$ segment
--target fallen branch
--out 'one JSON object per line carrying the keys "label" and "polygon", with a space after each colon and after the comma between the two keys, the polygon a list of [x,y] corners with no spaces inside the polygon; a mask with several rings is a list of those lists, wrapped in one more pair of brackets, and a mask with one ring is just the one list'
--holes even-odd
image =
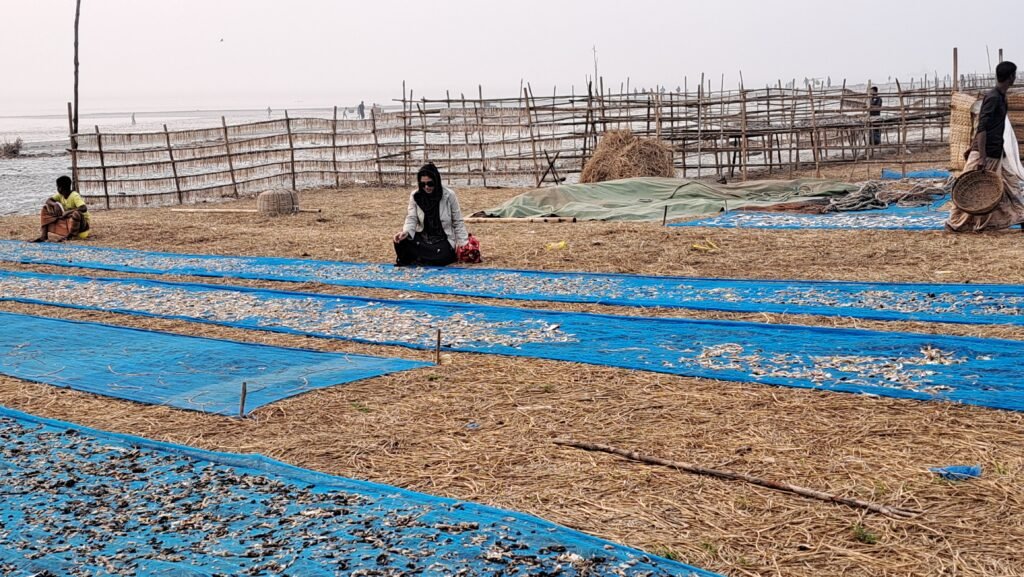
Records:
{"label": "fallen branch", "polygon": [[839,496],[790,484],[768,480],[741,473],[731,471],[711,469],[646,455],[606,445],[563,439],[556,439],[552,441],[558,445],[567,446],[589,451],[605,452],[636,461],[668,467],[694,474],[716,477],[724,479],[742,481],[778,491],[791,493],[806,497],[868,510],[899,519],[908,519],[919,515],[923,511],[888,506],[868,502],[857,499]]}
{"label": "fallen branch", "polygon": [[[260,212],[256,209],[225,209],[203,208],[171,208],[171,212],[192,213],[249,213],[254,214]],[[304,213],[320,213],[322,209],[299,209],[295,212]]]}
{"label": "fallen branch", "polygon": [[576,217],[527,217],[523,218],[501,217],[467,217],[463,219],[467,223],[574,223],[577,221]]}

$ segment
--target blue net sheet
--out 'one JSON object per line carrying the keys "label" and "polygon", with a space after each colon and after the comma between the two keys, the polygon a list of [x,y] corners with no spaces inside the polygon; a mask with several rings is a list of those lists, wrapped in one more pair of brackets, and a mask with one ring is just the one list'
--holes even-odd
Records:
{"label": "blue net sheet", "polygon": [[412,300],[388,300],[132,279],[104,279],[25,273],[0,274],[2,299],[180,319],[230,326],[427,349],[435,347],[436,329],[441,329],[444,349],[578,362],[690,376],[926,400],[935,399],[1024,411],[1024,342],[935,335],[736,322],[603,315]]}
{"label": "blue net sheet", "polygon": [[89,429],[68,423],[39,418],[0,407],[0,519],[0,575],[23,577],[31,575],[118,575],[192,577],[223,575],[364,576],[540,575],[583,576],[714,576],[709,572],[599,539],[523,514],[295,468],[262,456],[216,453]]}
{"label": "blue net sheet", "polygon": [[511,299],[595,303],[630,306],[842,316],[886,320],[908,320],[984,324],[1024,324],[1024,285],[913,284],[783,280],[779,281],[719,279],[587,273],[568,273],[468,268],[398,268],[388,265],[251,257],[225,257],[142,252],[128,250],[0,241],[0,260],[81,267],[137,273],[174,274],[303,282],[314,281],[336,285],[405,290],[431,293]]}
{"label": "blue net sheet", "polygon": [[150,404],[158,404],[224,415],[239,413],[242,382],[247,384],[246,411],[312,390],[423,366],[421,362],[287,348],[170,334],[92,323],[53,319],[0,312],[0,373],[22,379]]}
{"label": "blue net sheet", "polygon": [[908,171],[904,177],[902,170],[889,169],[882,169],[881,178],[887,180],[898,180],[906,178],[911,179],[947,179],[952,175],[948,170],[940,169],[929,169],[912,171]]}
{"label": "blue net sheet", "polygon": [[948,210],[942,210],[933,206],[917,207],[903,207],[893,206],[882,210],[873,210],[853,212],[839,212],[820,214],[806,214],[771,212],[733,211],[709,218],[668,224],[669,226],[688,227],[738,228],[775,229],[840,229],[863,230],[942,230],[948,217]]}

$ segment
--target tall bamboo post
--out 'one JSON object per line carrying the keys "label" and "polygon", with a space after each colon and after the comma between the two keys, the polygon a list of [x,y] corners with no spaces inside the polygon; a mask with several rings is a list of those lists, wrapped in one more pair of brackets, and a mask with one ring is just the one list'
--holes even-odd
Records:
{"label": "tall bamboo post", "polygon": [[374,107],[372,105],[370,111],[371,127],[374,143],[374,153],[378,183],[379,185],[383,186],[382,162],[380,150],[378,133]]}
{"label": "tall bamboo post", "polygon": [[486,171],[486,159],[484,146],[483,125],[483,118],[478,103],[482,105],[483,98],[482,93],[482,85],[478,85],[479,97],[479,101],[474,103],[474,110],[477,127],[478,141],[481,165],[481,179],[484,187],[487,188]]}
{"label": "tall bamboo post", "polygon": [[108,189],[107,177],[104,154],[102,143],[102,137],[98,125],[95,125],[95,131],[101,169],[101,174],[105,200],[106,209],[110,209],[110,201]]}
{"label": "tall bamboo post", "polygon": [[952,87],[953,92],[958,92],[960,88],[959,84],[958,65],[958,48],[954,46],[953,50]]}
{"label": "tall bamboo post", "polygon": [[[865,111],[865,121],[864,119],[865,129],[864,135],[865,141],[865,158],[869,159],[873,157],[874,149],[874,144],[871,131],[870,100],[868,102],[869,106]],[[867,84],[867,94],[869,99],[871,98],[872,90],[872,82],[869,80]]]}
{"label": "tall bamboo post", "polygon": [[[335,178],[335,187],[340,189],[340,174],[338,169],[337,156],[337,139],[338,127],[337,110],[338,108],[336,104],[333,108],[332,135],[332,165]],[[379,153],[378,156],[378,163],[379,161]],[[372,106],[371,108],[371,115],[372,113]]]}
{"label": "tall bamboo post", "polygon": [[816,178],[821,178],[820,163],[820,153],[819,144],[820,136],[818,133],[816,118],[816,110],[813,92],[813,86],[808,83],[808,90],[811,119],[811,129],[812,127],[811,138],[812,154],[814,159],[815,167],[815,174]]}
{"label": "tall bamboo post", "polygon": [[426,101],[425,97],[421,97],[422,107],[420,103],[417,103],[417,108],[421,122],[422,140],[423,147],[422,148],[422,159],[425,164],[428,160],[428,133],[425,110],[426,106]]}
{"label": "tall bamboo post", "polygon": [[899,97],[901,121],[899,143],[900,147],[901,173],[904,178],[906,177],[906,159],[905,155],[907,146],[907,133],[906,112],[903,92],[898,78],[897,77],[896,84]]}
{"label": "tall bamboo post", "polygon": [[[403,160],[404,170],[403,185],[409,187],[410,171],[409,165],[410,161],[409,153],[410,139],[408,125],[408,118],[409,114],[406,110],[407,101],[406,100],[406,83],[403,79],[403,111],[402,115],[403,123]],[[411,111],[411,104],[412,96],[411,89],[408,95],[409,107]]]}
{"label": "tall bamboo post", "polygon": [[73,115],[72,103],[68,101],[67,106],[68,111],[69,133],[70,149],[72,169],[72,184],[73,190],[78,190],[78,170],[77,137]]}
{"label": "tall bamboo post", "polygon": [[524,99],[526,106],[527,126],[529,131],[536,188],[541,186],[536,142],[534,133],[531,106],[529,84],[524,89]]}
{"label": "tall bamboo post", "polygon": [[[702,73],[700,85],[698,86],[697,99],[697,179],[701,178],[701,174],[703,166],[702,154],[703,152],[702,146],[703,140],[703,128],[702,107],[704,84],[704,73]],[[685,148],[684,153],[685,156]]]}
{"label": "tall bamboo post", "polygon": [[740,146],[741,162],[741,176],[744,183],[747,179],[748,175],[748,131],[747,112],[748,114],[746,92],[741,82],[739,89],[741,101],[741,142]]}
{"label": "tall bamboo post", "polygon": [[471,169],[470,138],[470,128],[466,100],[464,93],[460,93],[460,113],[462,117],[463,135],[464,135],[463,154],[465,161],[465,170],[467,177],[467,185],[472,185]]}
{"label": "tall bamboo post", "polygon": [[234,169],[232,156],[225,116],[222,115],[222,130],[225,146],[225,151],[229,168],[229,171],[233,187],[234,197],[238,198],[239,194],[238,193],[237,182]]}
{"label": "tall bamboo post", "polygon": [[794,163],[794,145],[797,135],[795,122],[796,112],[796,90],[794,81],[794,86],[791,90],[790,109],[789,143],[788,158],[788,177],[791,178],[793,177],[794,168],[798,168],[800,151],[796,150],[796,160]]}
{"label": "tall bamboo post", "polygon": [[183,197],[176,167],[176,163],[169,135],[168,127],[165,123],[163,127],[168,156],[171,164],[175,187],[177,194],[179,205],[183,205]]}
{"label": "tall bamboo post", "polygon": [[[79,132],[79,33],[80,11],[81,0],[76,0],[76,5],[74,25],[74,60],[73,64],[74,68],[73,105],[72,123],[71,132],[76,136]],[[73,186],[77,188],[77,156],[76,152],[78,143],[76,137],[71,141],[73,168]]]}
{"label": "tall bamboo post", "polygon": [[288,138],[290,155],[290,167],[292,187],[293,191],[297,190],[295,164],[295,150],[291,126],[290,118],[287,110],[285,110],[286,129]]}

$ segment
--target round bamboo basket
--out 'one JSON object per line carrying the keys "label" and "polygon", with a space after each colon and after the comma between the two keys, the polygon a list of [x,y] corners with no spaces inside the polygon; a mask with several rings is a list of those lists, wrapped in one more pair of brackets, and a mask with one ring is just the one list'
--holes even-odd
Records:
{"label": "round bamboo basket", "polygon": [[260,214],[272,216],[284,215],[297,213],[299,209],[299,205],[297,193],[293,191],[285,189],[278,189],[261,192],[257,197],[257,209]]}
{"label": "round bamboo basket", "polygon": [[952,93],[951,100],[951,107],[954,109],[965,109],[969,111],[978,98],[976,94],[962,92]]}
{"label": "round bamboo basket", "polygon": [[1003,194],[1003,185],[1001,176],[997,173],[984,170],[976,170],[961,175],[954,183],[951,196],[954,204],[963,211],[973,214],[986,214],[997,206]]}

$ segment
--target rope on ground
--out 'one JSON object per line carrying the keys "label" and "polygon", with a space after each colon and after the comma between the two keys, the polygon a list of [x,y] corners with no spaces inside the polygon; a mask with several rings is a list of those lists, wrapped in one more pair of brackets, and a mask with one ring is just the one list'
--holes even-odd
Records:
{"label": "rope on ground", "polygon": [[853,498],[839,496],[782,482],[772,481],[733,471],[711,469],[656,457],[648,456],[635,452],[606,445],[563,439],[552,440],[556,445],[572,447],[588,451],[604,452],[620,456],[630,460],[672,468],[690,473],[732,480],[739,480],[774,490],[791,493],[810,498],[865,509],[898,519],[909,519],[921,514],[920,510],[908,509],[877,504]]}

